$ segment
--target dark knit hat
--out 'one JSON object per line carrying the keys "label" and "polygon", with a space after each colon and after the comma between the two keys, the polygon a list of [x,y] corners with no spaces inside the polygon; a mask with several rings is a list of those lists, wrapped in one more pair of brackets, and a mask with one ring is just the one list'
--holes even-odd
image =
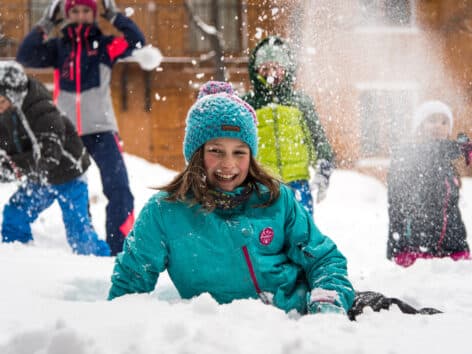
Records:
{"label": "dark knit hat", "polygon": [[25,73],[23,68],[20,64],[15,61],[0,61],[0,95],[5,97],[15,106],[20,107],[22,104],[24,99],[27,94],[27,89],[28,79]]}
{"label": "dark knit hat", "polygon": [[257,156],[257,123],[255,111],[251,106],[237,96],[229,83],[214,81],[209,81],[201,87],[197,101],[194,104],[190,109],[187,116],[184,143],[184,155],[187,162],[189,161],[196,150],[210,140],[218,138],[236,138],[246,143],[249,147],[253,156]]}
{"label": "dark knit hat", "polygon": [[69,12],[71,8],[77,5],[82,5],[87,6],[91,8],[95,17],[96,17],[97,11],[97,4],[96,0],[65,0],[64,9],[64,10],[66,17],[69,17]]}

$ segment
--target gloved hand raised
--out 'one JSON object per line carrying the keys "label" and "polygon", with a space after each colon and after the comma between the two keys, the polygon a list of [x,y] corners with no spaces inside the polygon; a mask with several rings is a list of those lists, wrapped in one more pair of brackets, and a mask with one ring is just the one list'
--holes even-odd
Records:
{"label": "gloved hand raised", "polygon": [[40,20],[35,25],[42,28],[46,34],[49,34],[54,27],[64,21],[61,11],[62,0],[52,0],[50,5],[46,7]]}
{"label": "gloved hand raised", "polygon": [[101,14],[102,17],[106,19],[110,22],[113,23],[116,16],[119,12],[114,0],[102,0],[103,10],[104,8],[104,13]]}
{"label": "gloved hand raised", "polygon": [[317,191],[317,198],[316,202],[318,203],[325,199],[327,194],[327,190],[329,186],[329,180],[332,173],[333,168],[333,164],[326,160],[322,159],[318,161],[315,172],[312,182],[311,187]]}
{"label": "gloved hand raised", "polygon": [[459,144],[462,153],[463,153],[467,165],[471,165],[470,164],[472,160],[472,143],[469,138],[465,133],[459,133],[457,137],[457,141]]}

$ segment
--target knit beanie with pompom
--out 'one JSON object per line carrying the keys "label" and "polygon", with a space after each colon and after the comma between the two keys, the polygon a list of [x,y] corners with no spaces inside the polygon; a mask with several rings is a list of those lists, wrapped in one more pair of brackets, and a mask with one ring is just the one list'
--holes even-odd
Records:
{"label": "knit beanie with pompom", "polygon": [[217,81],[209,81],[203,85],[200,89],[197,101],[193,105],[190,109],[187,115],[184,143],[184,156],[187,162],[191,159],[194,153],[209,140],[220,138],[235,138],[240,140],[248,145],[253,156],[257,156],[257,121],[254,109],[234,93],[231,84]]}

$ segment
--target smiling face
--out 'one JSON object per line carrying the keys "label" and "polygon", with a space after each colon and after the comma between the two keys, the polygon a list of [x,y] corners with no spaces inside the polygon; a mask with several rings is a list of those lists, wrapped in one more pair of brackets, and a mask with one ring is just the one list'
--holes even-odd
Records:
{"label": "smiling face", "polygon": [[424,120],[418,128],[418,135],[423,139],[448,139],[451,126],[450,128],[450,121],[448,117],[443,114],[432,114]]}
{"label": "smiling face", "polygon": [[68,15],[70,23],[86,24],[90,24],[94,22],[94,13],[92,8],[88,6],[79,4],[74,6],[69,10]]}
{"label": "smiling face", "polygon": [[213,187],[219,188],[224,191],[232,191],[244,182],[248,174],[251,154],[249,146],[240,140],[232,138],[219,138],[208,141],[204,146],[204,167],[206,171],[208,183]]}
{"label": "smiling face", "polygon": [[0,114],[1,114],[5,112],[12,106],[10,101],[5,97],[0,95]]}

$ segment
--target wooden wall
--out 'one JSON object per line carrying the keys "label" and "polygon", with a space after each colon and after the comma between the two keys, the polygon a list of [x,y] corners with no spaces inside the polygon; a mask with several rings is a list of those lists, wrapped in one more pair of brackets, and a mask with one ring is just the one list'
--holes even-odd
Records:
{"label": "wooden wall", "polygon": [[[212,60],[200,60],[200,53],[190,53],[186,44],[189,39],[189,18],[183,6],[183,0],[156,0],[152,1],[140,0],[116,0],[117,5],[124,11],[128,7],[133,9],[132,17],[144,33],[148,44],[152,44],[160,49],[164,57],[161,67],[157,71],[145,72],[135,63],[120,63],[114,67],[112,82],[112,96],[125,151],[173,169],[181,169],[184,165],[182,150],[186,113],[196,97],[199,85],[213,78],[214,69]],[[240,25],[242,29],[241,42],[241,51],[237,53],[225,53],[227,79],[232,82],[236,89],[243,91],[248,88],[247,61],[248,50],[253,47],[258,40],[268,34],[282,34],[286,25],[284,17],[291,12],[289,7],[279,5],[280,15],[273,16],[270,1],[242,1],[242,10],[239,16]],[[30,29],[29,16],[30,6],[28,0],[9,0],[7,7],[1,11],[0,23],[3,27],[3,32],[18,43]],[[52,70],[27,69],[29,73],[37,77],[47,84],[52,86]],[[119,33],[108,23],[99,17],[99,23],[105,33]],[[16,46],[7,53],[2,55],[13,57],[16,53]]]}
{"label": "wooden wall", "polygon": [[[247,55],[259,40],[269,34],[280,34],[301,45],[298,57],[300,64],[298,85],[314,98],[322,121],[342,167],[353,168],[360,159],[359,91],[358,83],[369,81],[410,80],[428,84],[421,90],[418,101],[431,96],[441,97],[452,102],[456,117],[456,131],[465,131],[472,136],[472,126],[469,119],[472,109],[472,0],[415,0],[416,31],[400,31],[396,34],[380,32],[360,33],[355,41],[350,34],[355,28],[353,21],[357,1],[318,0],[315,8],[306,9],[312,2],[299,0],[287,2],[278,0],[262,1],[241,1],[243,9],[238,17],[241,28],[241,51],[237,53],[224,53],[228,79],[240,91],[248,90]],[[212,60],[201,60],[199,53],[188,52],[189,30],[189,18],[183,6],[183,0],[115,0],[121,9],[129,7],[134,10],[133,18],[145,34],[147,41],[162,50],[164,59],[158,71],[144,72],[136,63],[120,63],[114,68],[112,84],[113,101],[126,151],[173,169],[183,168],[182,145],[186,113],[193,102],[200,84],[213,78],[214,70]],[[15,42],[19,42],[30,29],[29,16],[29,0],[10,0],[2,5],[0,20],[2,31]],[[28,70],[46,83],[52,84],[52,70]],[[440,68],[440,74],[432,81],[423,71],[425,65]],[[0,47],[0,56],[15,56],[16,48],[14,44],[9,49]],[[105,33],[117,33],[111,25],[98,19]],[[410,59],[421,57],[425,47],[429,54],[411,68]],[[380,61],[375,53],[391,53]]]}

